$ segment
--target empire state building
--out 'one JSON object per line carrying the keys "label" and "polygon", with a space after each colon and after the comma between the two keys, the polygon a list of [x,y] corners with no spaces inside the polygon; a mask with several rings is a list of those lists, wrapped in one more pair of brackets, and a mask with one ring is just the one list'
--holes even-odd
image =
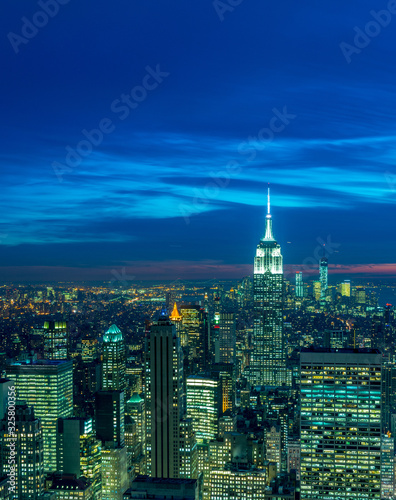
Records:
{"label": "empire state building", "polygon": [[268,187],[268,197],[265,234],[258,244],[254,261],[254,278],[253,282],[254,304],[254,319],[252,343],[252,350],[250,362],[249,379],[252,386],[264,385],[271,386],[279,386],[286,383],[286,356],[283,332],[283,261],[280,246],[273,236],[272,217],[270,211],[270,191]]}

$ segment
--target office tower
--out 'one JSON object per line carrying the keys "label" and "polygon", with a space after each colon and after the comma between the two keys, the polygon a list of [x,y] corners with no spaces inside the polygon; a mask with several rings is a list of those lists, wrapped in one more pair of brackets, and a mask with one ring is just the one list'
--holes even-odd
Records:
{"label": "office tower", "polygon": [[222,415],[228,410],[233,410],[235,406],[235,365],[228,363],[216,363],[211,366],[210,374],[212,378],[214,377],[220,379],[220,395],[221,401],[220,408]]}
{"label": "office tower", "polygon": [[321,296],[321,282],[319,281],[314,281],[313,284],[313,288],[312,290],[314,299],[318,301],[320,300]]}
{"label": "office tower", "polygon": [[182,354],[179,337],[177,336],[175,327],[166,316],[162,315],[151,327],[146,353],[146,399],[147,451],[147,470],[152,477],[173,478],[179,477],[180,462],[179,451],[179,440],[180,422],[185,413],[185,406],[183,390],[183,379]]}
{"label": "office tower", "polygon": [[113,446],[120,447],[124,446],[125,431],[124,424],[125,407],[124,402],[124,391],[99,391],[95,397],[96,432],[96,437],[104,443]]}
{"label": "office tower", "polygon": [[98,339],[88,335],[81,339],[81,351],[82,361],[85,363],[92,363],[98,356]]}
{"label": "office tower", "polygon": [[300,480],[300,440],[293,440],[289,439],[287,445],[287,472],[290,474],[292,470],[296,470],[296,480]]}
{"label": "office tower", "polygon": [[345,280],[345,281],[341,283],[340,287],[341,295],[346,297],[350,297],[351,293],[351,285],[350,280]]}
{"label": "office tower", "polygon": [[44,321],[44,359],[53,360],[64,360],[68,358],[69,350],[69,342],[68,323],[65,321]]}
{"label": "office tower", "polygon": [[249,379],[251,386],[262,385],[279,386],[286,382],[286,357],[283,332],[283,269],[281,249],[274,237],[272,227],[272,217],[270,213],[270,194],[268,188],[268,201],[265,234],[257,247],[256,256],[254,260],[254,319]]}
{"label": "office tower", "polygon": [[14,382],[9,379],[5,378],[0,378],[0,420],[3,419],[7,411],[8,402],[9,396],[14,394],[14,392],[12,388],[14,387]]}
{"label": "office tower", "polygon": [[381,455],[381,499],[394,499],[394,447],[395,439],[389,433],[382,436]]}
{"label": "office tower", "polygon": [[71,417],[73,413],[73,362],[69,360],[39,360],[31,363],[13,363],[7,367],[7,375],[15,384],[17,399],[25,402],[30,406],[34,406],[35,417],[41,419],[44,445],[44,471],[49,472],[56,471],[57,460],[56,451],[57,420],[61,417]]}
{"label": "office tower", "polygon": [[282,450],[281,443],[281,431],[278,425],[272,425],[268,432],[266,434],[266,459],[270,462],[274,462],[277,467],[277,471],[280,472],[281,470],[281,466],[282,458],[281,454]]}
{"label": "office tower", "polygon": [[127,450],[125,446],[113,448],[109,447],[103,448],[101,452],[102,456],[102,500],[123,500],[124,492],[128,489],[130,482],[128,471],[128,465]]}
{"label": "office tower", "polygon": [[[11,467],[15,464],[15,498],[22,500],[37,500],[44,491],[44,470],[43,439],[42,428],[40,420],[35,417],[33,408],[24,403],[16,403],[15,408],[15,422],[11,418],[12,414],[4,417],[0,423],[1,468],[0,475],[11,475]],[[10,427],[15,427],[11,435],[9,431]],[[15,455],[11,457],[11,450],[15,451]]]}
{"label": "office tower", "polygon": [[199,483],[197,479],[181,479],[153,478],[148,476],[140,475],[133,480],[130,488],[125,492],[124,500],[148,498],[158,500],[199,500]]}
{"label": "office tower", "polygon": [[117,326],[113,324],[106,332],[103,337],[103,345],[102,390],[106,391],[113,390],[125,390],[126,386],[126,379],[125,375],[126,365],[126,357],[124,340],[121,332]]}
{"label": "office tower", "polygon": [[86,477],[92,484],[93,499],[97,500],[101,498],[101,442],[96,438],[93,426],[93,422],[92,418],[72,418],[59,418],[57,428],[57,471],[63,474],[74,474],[78,478],[82,476]]}
{"label": "office tower", "polygon": [[146,473],[146,460],[145,456],[146,450],[146,422],[145,401],[135,392],[126,403],[126,418],[129,417],[135,424],[135,429],[137,445],[137,448],[130,464],[141,474]]}
{"label": "office tower", "polygon": [[179,471],[178,478],[187,478],[194,479],[198,478],[198,450],[196,438],[193,426],[193,420],[187,416],[182,418],[180,422],[179,437]]}
{"label": "office tower", "polygon": [[365,349],[360,351],[349,349],[332,350],[323,348],[318,350],[302,350],[300,359],[301,381],[301,417],[300,421],[301,439],[301,500],[322,500],[332,498],[341,500],[355,498],[361,500],[380,498],[381,480],[381,369],[382,356],[378,351]]}
{"label": "office tower", "polygon": [[296,286],[295,291],[296,297],[301,298],[304,296],[303,281],[303,276],[302,272],[296,272],[295,277],[296,282]]}
{"label": "office tower", "polygon": [[94,500],[92,483],[91,485],[84,477],[79,478],[71,474],[56,474],[48,481],[51,485],[48,491],[51,493],[56,493],[56,500]]}
{"label": "office tower", "polygon": [[221,388],[219,378],[213,378],[203,375],[193,375],[188,377],[186,382],[187,390],[187,415],[192,419],[193,427],[196,437],[197,443],[207,442],[218,436],[218,421],[221,409]]}
{"label": "office tower", "polygon": [[234,313],[220,312],[219,317],[217,334],[219,340],[216,342],[215,363],[231,363],[235,364],[236,358],[236,346],[235,317]]}
{"label": "office tower", "polygon": [[190,371],[197,373],[205,369],[208,360],[209,350],[209,326],[207,314],[204,309],[197,305],[183,305],[178,309],[182,317],[180,335],[181,339],[183,339],[182,345],[188,347],[188,356],[191,366]]}
{"label": "office tower", "polygon": [[382,430],[384,434],[391,430],[391,425],[392,415],[396,413],[396,355],[384,356],[382,367]]}
{"label": "office tower", "polygon": [[[326,293],[328,286],[328,260],[325,254],[321,257],[319,264],[320,275],[321,293],[321,297],[320,297],[323,301],[326,297]],[[325,252],[325,247],[324,249],[324,254]]]}

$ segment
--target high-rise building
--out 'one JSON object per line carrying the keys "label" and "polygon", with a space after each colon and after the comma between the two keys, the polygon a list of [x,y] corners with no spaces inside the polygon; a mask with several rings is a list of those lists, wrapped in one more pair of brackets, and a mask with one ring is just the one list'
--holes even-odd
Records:
{"label": "high-rise building", "polygon": [[93,422],[92,418],[72,418],[59,418],[57,428],[57,471],[63,474],[73,474],[77,477],[83,476],[91,482],[92,486],[93,500],[99,500],[101,497],[101,442],[96,438],[93,426]]}
{"label": "high-rise building", "polygon": [[124,391],[99,391],[95,396],[96,433],[96,437],[105,444],[118,447],[123,447],[125,438],[125,416]]}
{"label": "high-rise building", "polygon": [[205,369],[208,360],[209,348],[209,326],[207,313],[200,305],[182,305],[179,309],[182,318],[180,332],[180,337],[183,341],[182,343],[183,347],[188,347],[188,356],[191,366],[190,372],[195,372],[197,373]]}
{"label": "high-rise building", "polygon": [[301,383],[301,416],[300,420],[301,442],[301,500],[353,499],[366,500],[381,499],[381,354],[376,350],[330,349],[303,350],[300,357]]}
{"label": "high-rise building", "polygon": [[126,386],[126,377],[125,373],[126,369],[126,357],[124,340],[121,332],[117,326],[113,324],[106,332],[103,337],[103,351],[102,384],[102,390],[106,391],[115,390],[125,390]]}
{"label": "high-rise building", "polygon": [[179,477],[179,428],[181,419],[184,413],[182,352],[179,338],[176,333],[175,327],[166,316],[161,316],[158,321],[151,326],[150,335],[146,352],[146,409],[147,441],[147,464],[148,472],[152,477],[175,478]]}
{"label": "high-rise building", "polygon": [[303,276],[302,272],[296,272],[295,277],[296,282],[295,287],[296,285],[295,291],[296,297],[301,298],[304,296],[303,280]]}
{"label": "high-rise building", "polygon": [[381,499],[394,499],[394,479],[395,475],[394,466],[395,459],[394,448],[395,441],[393,436],[389,433],[382,436],[381,457]]}
{"label": "high-rise building", "polygon": [[316,301],[319,301],[321,298],[321,284],[320,280],[317,280],[313,282],[313,286],[312,290],[313,296]]}
{"label": "high-rise building", "polygon": [[68,358],[69,350],[69,342],[68,323],[65,321],[44,321],[44,359],[53,360],[63,360]]}
{"label": "high-rise building", "polygon": [[102,456],[102,500],[123,500],[123,496],[130,484],[130,479],[128,473],[128,467],[127,450],[125,446],[113,448],[109,446],[102,448],[101,452]]}
{"label": "high-rise building", "polygon": [[321,288],[320,286],[321,293],[321,297],[320,297],[322,300],[326,298],[326,293],[328,286],[328,261],[327,256],[323,255],[320,260],[319,265],[320,276],[320,280]]}
{"label": "high-rise building", "polygon": [[218,378],[220,381],[220,398],[221,400],[220,409],[223,414],[228,410],[233,410],[235,405],[235,365],[231,363],[214,363],[211,367],[210,374],[212,378]]}
{"label": "high-rise building", "polygon": [[346,297],[350,297],[351,295],[351,285],[350,280],[345,280],[345,281],[341,283],[340,287],[341,295]]}
{"label": "high-rise building", "polygon": [[250,385],[263,385],[280,386],[286,382],[286,354],[283,331],[283,264],[280,246],[274,238],[272,227],[272,217],[270,213],[270,196],[268,188],[268,206],[267,210],[265,234],[257,247],[256,256],[254,260],[254,319],[251,355],[249,373]]}
{"label": "high-rise building", "polygon": [[40,360],[30,363],[13,363],[7,367],[7,375],[15,384],[17,399],[25,402],[30,406],[34,406],[35,416],[41,420],[42,425],[44,448],[44,468],[46,472],[55,472],[57,465],[56,443],[57,431],[57,420],[61,417],[71,417],[73,413],[73,362],[69,360]]}
{"label": "high-rise building", "polygon": [[[24,403],[17,403],[15,406],[15,421],[11,420],[12,413],[4,417],[0,424],[1,471],[0,476],[6,475],[10,476],[11,472],[11,468],[15,463],[15,498],[22,500],[37,500],[44,493],[44,471],[43,438],[41,420],[35,417],[33,408]],[[8,431],[11,427],[15,427],[12,434]],[[11,456],[11,450],[15,451],[15,455]],[[15,444],[15,448],[11,445]]]}
{"label": "high-rise building", "polygon": [[187,414],[192,420],[193,428],[196,435],[197,443],[208,442],[218,436],[218,425],[219,417],[221,409],[221,388],[219,378],[214,378],[203,375],[193,375],[188,377],[186,382],[187,388]]}
{"label": "high-rise building", "polygon": [[131,465],[142,475],[146,472],[145,458],[146,450],[146,422],[145,401],[137,393],[133,393],[131,397],[126,404],[126,418],[128,417],[135,423],[136,445],[131,461]]}
{"label": "high-rise building", "polygon": [[236,332],[235,315],[231,312],[219,312],[218,331],[218,339],[216,343],[215,354],[215,363],[235,363],[236,359]]}

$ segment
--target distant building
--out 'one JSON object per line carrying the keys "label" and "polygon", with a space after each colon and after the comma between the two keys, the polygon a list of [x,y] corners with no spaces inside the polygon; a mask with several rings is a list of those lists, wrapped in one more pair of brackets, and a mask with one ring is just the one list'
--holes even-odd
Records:
{"label": "distant building", "polygon": [[320,280],[321,288],[320,286],[321,294],[320,298],[323,300],[326,298],[326,294],[328,287],[328,259],[324,255],[320,260],[319,264],[320,276]]}
{"label": "distant building", "polygon": [[296,297],[300,298],[304,297],[303,279],[303,275],[302,272],[296,272],[295,277],[296,282],[295,285],[295,291]]}
{"label": "distant building", "polygon": [[346,297],[350,297],[351,295],[351,285],[350,280],[345,280],[345,281],[341,283],[340,288],[341,295]]}

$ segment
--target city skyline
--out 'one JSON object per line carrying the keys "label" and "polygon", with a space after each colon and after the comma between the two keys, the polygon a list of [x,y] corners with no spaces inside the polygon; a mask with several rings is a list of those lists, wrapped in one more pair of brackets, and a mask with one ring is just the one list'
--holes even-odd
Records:
{"label": "city skyline", "polygon": [[[288,0],[284,6],[272,5],[270,14],[258,0],[241,4],[220,14],[214,4],[173,4],[172,17],[166,8],[150,1],[138,6],[124,2],[109,9],[102,3],[95,5],[95,23],[91,23],[92,5],[61,4],[55,16],[22,43],[20,38],[40,10],[39,4],[7,2],[7,15],[0,23],[3,63],[9,70],[0,84],[5,119],[0,128],[4,146],[0,161],[3,174],[0,234],[0,274],[6,280],[112,279],[112,273],[125,271],[139,279],[214,278],[233,278],[250,274],[253,246],[264,224],[265,187],[269,180],[273,188],[279,240],[282,245],[286,266],[303,266],[306,259],[312,259],[319,242],[338,244],[329,257],[329,272],[356,275],[396,276],[393,250],[396,240],[389,227],[394,210],[396,189],[393,80],[389,68],[393,60],[389,48],[394,45],[395,31],[385,25],[360,48],[353,46],[357,31],[375,20],[369,7],[360,3],[342,5],[343,16],[336,15],[336,5],[329,6],[327,14],[312,1],[301,7]],[[376,241],[381,241],[381,252],[377,251]],[[87,44],[86,25],[90,30]]]}

